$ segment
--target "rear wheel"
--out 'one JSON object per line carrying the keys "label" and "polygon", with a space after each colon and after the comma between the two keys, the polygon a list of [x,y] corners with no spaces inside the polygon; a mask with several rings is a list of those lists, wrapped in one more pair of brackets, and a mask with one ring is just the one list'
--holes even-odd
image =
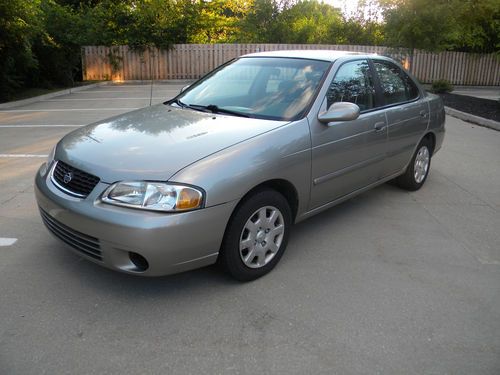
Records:
{"label": "rear wheel", "polygon": [[432,152],[432,146],[430,141],[425,137],[418,146],[412,159],[409,164],[405,173],[395,179],[395,183],[402,188],[411,191],[416,191],[422,187],[428,175],[430,167]]}
{"label": "rear wheel", "polygon": [[270,272],[279,261],[287,245],[292,219],[291,211],[287,200],[279,193],[273,190],[267,189],[258,191],[245,200],[236,210],[229,222],[223,242],[219,261],[229,274],[241,281],[248,281],[256,279]]}

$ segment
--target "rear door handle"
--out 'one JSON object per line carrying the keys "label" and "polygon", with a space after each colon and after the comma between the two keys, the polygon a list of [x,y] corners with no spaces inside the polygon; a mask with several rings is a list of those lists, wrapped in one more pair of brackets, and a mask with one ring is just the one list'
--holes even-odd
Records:
{"label": "rear door handle", "polygon": [[423,110],[421,110],[419,114],[420,114],[421,117],[426,118],[427,118],[428,114],[427,111]]}
{"label": "rear door handle", "polygon": [[378,122],[374,124],[374,128],[375,132],[379,132],[383,131],[386,127],[386,123],[384,122]]}

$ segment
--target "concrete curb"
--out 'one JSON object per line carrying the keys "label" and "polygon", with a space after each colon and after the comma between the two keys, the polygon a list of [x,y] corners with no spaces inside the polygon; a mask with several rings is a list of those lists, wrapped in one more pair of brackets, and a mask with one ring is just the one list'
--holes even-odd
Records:
{"label": "concrete curb", "polygon": [[29,98],[21,100],[8,102],[0,104],[0,109],[10,108],[20,106],[31,104],[39,101],[52,98],[58,96],[70,94],[73,92],[81,91],[92,88],[110,84],[110,80],[105,82],[100,82],[92,84],[80,86],[50,93]]}
{"label": "concrete curb", "polygon": [[498,122],[493,120],[487,119],[467,113],[445,106],[445,110],[446,114],[471,123],[481,126],[489,128],[500,131],[500,122]]}

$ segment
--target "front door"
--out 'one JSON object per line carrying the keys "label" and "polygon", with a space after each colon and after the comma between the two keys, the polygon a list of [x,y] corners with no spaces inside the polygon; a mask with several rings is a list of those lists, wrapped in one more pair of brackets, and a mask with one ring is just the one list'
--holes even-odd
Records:
{"label": "front door", "polygon": [[333,78],[323,102],[320,111],[324,111],[334,103],[345,101],[357,104],[361,110],[359,118],[353,121],[333,122],[326,124],[320,122],[315,118],[311,124],[312,146],[312,180],[310,210],[316,208],[377,181],[381,177],[387,139],[387,126],[385,113],[378,109],[373,81],[373,75],[367,60],[361,59],[342,64]]}

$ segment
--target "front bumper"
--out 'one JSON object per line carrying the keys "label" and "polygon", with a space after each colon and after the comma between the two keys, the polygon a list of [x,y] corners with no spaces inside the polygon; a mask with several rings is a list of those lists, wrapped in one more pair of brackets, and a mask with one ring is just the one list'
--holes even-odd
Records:
{"label": "front bumper", "polygon": [[[101,202],[99,198],[102,193],[109,185],[100,182],[85,199],[75,198],[64,193],[54,186],[49,177],[49,173],[43,173],[47,168],[43,164],[35,177],[35,195],[45,223],[51,232],[68,244],[72,250],[87,259],[108,268],[128,273],[149,276],[158,276],[176,273],[212,264],[216,261],[227,223],[237,201],[184,213],[161,213],[113,206]],[[131,260],[131,253],[138,254],[146,259],[148,266],[144,271]]]}

